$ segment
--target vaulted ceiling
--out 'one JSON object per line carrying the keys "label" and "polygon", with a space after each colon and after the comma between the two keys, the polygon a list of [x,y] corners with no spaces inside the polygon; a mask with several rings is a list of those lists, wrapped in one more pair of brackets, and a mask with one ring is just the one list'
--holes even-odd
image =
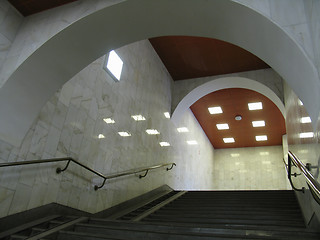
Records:
{"label": "vaulted ceiling", "polygon": [[[216,148],[252,147],[261,146],[280,145],[282,140],[282,135],[286,133],[284,119],[279,110],[268,98],[256,92],[250,90],[234,88],[218,91],[205,96],[192,105],[191,109],[212,144]],[[170,74],[174,81],[181,80],[234,73],[269,68],[267,64],[251,53],[237,46],[220,40],[201,37],[181,36],[164,36],[149,39],[150,42]],[[22,15],[27,16],[72,2],[76,0],[8,0]],[[263,106],[263,110],[248,111],[248,102],[262,102]],[[209,114],[208,107],[221,106],[223,110],[223,114],[213,115]],[[265,127],[253,128],[251,120],[265,120],[266,124]],[[229,130],[217,130],[216,123],[229,123]],[[254,139],[256,135],[268,135],[268,141],[258,142]],[[236,142],[225,144],[222,139],[226,137],[233,137]],[[239,121],[234,120],[236,115],[241,115],[243,120]]]}
{"label": "vaulted ceiling", "polygon": [[149,39],[152,45],[166,67],[168,71],[174,80],[180,80],[218,75],[248,71],[269,68],[269,66],[253,54],[237,46],[220,40],[202,37],[180,36],[166,36],[164,37],[158,37]]}
{"label": "vaulted ceiling", "polygon": [[[217,91],[209,94],[200,99],[191,106],[191,109],[210,141],[215,148],[227,148],[248,147],[263,146],[282,145],[282,137],[286,132],[284,119],[281,112],[273,102],[266,97],[252,90],[236,88],[231,88]],[[254,103],[257,102],[262,102],[262,110],[249,110],[248,103]],[[223,112],[219,114],[210,114],[208,110],[209,107],[216,107],[220,106]],[[252,121],[261,121],[261,120],[265,121],[265,126],[261,127],[253,127]],[[225,123],[229,125],[229,129],[222,130],[218,130],[216,124],[225,124]],[[255,136],[260,136],[263,135],[267,135],[267,141],[256,141]],[[234,143],[225,143],[222,138],[231,138],[231,137],[235,139]],[[241,120],[236,120],[235,116],[241,116]]]}

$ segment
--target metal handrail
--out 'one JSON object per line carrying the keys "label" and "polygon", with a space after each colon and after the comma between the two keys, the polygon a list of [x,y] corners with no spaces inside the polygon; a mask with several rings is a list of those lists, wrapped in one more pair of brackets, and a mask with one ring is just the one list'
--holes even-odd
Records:
{"label": "metal handrail", "polygon": [[307,183],[311,191],[313,196],[318,203],[320,202],[320,184],[308,170],[306,166],[301,162],[295,154],[290,151],[288,153],[289,159],[290,163],[289,161],[288,168],[289,168],[288,175],[290,182],[291,180],[291,160],[293,164],[294,163],[297,168],[299,168],[302,173],[305,177],[307,181]]}
{"label": "metal handrail", "polygon": [[167,163],[153,166],[139,169],[135,169],[126,171],[120,173],[109,175],[105,175],[93,169],[86,166],[74,159],[69,157],[65,157],[67,158],[57,158],[47,159],[35,160],[31,160],[16,162],[4,163],[0,163],[0,168],[2,167],[6,167],[24,165],[35,164],[44,163],[57,162],[68,161],[65,167],[62,170],[59,166],[56,170],[57,175],[58,174],[66,170],[71,162],[72,162],[82,167],[95,174],[104,179],[103,183],[99,186],[95,185],[93,190],[97,190],[101,188],[105,185],[106,180],[115,178],[128,175],[136,174],[142,172],[147,172],[143,175],[139,175],[139,178],[142,178],[146,176],[149,171],[155,169],[171,165],[171,167],[170,168],[166,168],[167,171],[171,170],[177,164],[173,163]]}

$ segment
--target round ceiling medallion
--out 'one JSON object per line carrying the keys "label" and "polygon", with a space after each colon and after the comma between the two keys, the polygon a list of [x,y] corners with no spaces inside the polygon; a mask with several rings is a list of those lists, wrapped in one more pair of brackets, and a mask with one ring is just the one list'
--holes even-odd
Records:
{"label": "round ceiling medallion", "polygon": [[242,120],[242,116],[240,115],[236,115],[235,118],[235,120],[239,121]]}

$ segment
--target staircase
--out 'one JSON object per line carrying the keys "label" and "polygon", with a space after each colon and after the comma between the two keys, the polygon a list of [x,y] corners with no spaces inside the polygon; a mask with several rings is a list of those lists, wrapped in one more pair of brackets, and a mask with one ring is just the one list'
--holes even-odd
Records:
{"label": "staircase", "polygon": [[8,236],[1,239],[66,239],[71,240],[76,239],[85,240],[92,239],[96,240],[101,239],[179,239],[183,240],[192,239],[204,240],[209,239],[278,239],[303,240],[320,239],[319,233],[306,229],[297,200],[293,191],[218,191],[196,192],[172,192],[148,203],[146,207],[140,207],[115,219],[87,217],[77,217],[49,216],[41,222],[40,220],[32,226]]}

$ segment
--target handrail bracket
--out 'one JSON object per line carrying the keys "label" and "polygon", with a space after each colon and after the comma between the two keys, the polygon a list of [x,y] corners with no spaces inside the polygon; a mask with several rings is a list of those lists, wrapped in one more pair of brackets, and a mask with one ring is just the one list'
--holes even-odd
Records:
{"label": "handrail bracket", "polygon": [[143,175],[140,174],[139,177],[140,179],[146,177],[147,173],[148,175],[149,170],[146,170],[145,174]]}
{"label": "handrail bracket", "polygon": [[107,179],[108,178],[104,178],[104,179],[103,183],[99,186],[95,185],[94,188],[95,192],[96,191],[104,186]]}
{"label": "handrail bracket", "polygon": [[167,171],[171,170],[174,166],[176,166],[175,162],[174,164],[173,162],[170,168],[166,168]]}
{"label": "handrail bracket", "polygon": [[68,161],[65,167],[62,169],[59,167],[56,169],[56,173],[59,174],[67,169],[69,165],[71,160],[68,160]]}

